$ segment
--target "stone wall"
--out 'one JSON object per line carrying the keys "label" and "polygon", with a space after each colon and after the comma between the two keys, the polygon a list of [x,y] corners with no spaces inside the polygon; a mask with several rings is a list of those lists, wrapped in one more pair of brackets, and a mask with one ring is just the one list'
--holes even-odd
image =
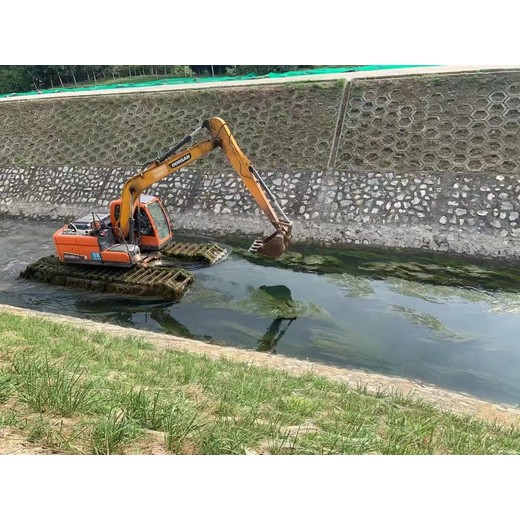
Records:
{"label": "stone wall", "polygon": [[[265,172],[264,177],[287,213],[296,220],[294,235],[297,241],[317,241],[325,244],[346,243],[450,252],[489,257],[517,258],[520,254],[519,200],[520,186],[515,176],[485,173],[471,175],[424,172],[408,173],[378,172],[299,171]],[[124,180],[133,173],[132,169],[49,167],[28,168],[8,168],[0,173],[1,214],[40,219],[66,220],[93,211],[106,212],[110,200],[119,197]],[[164,200],[177,228],[185,230],[254,234],[270,232],[269,225],[233,172],[212,173],[187,168],[182,174],[169,181],[163,181],[149,191]],[[28,188],[37,185],[36,191]]]}
{"label": "stone wall", "polygon": [[[510,258],[520,257],[520,182],[520,72],[509,72],[353,80],[348,83],[325,82],[270,86],[23,101],[0,102],[0,214],[62,220],[92,211],[105,211],[110,200],[118,197],[123,183],[140,164],[158,155],[207,117],[219,115],[231,124],[238,141],[272,188],[288,215],[295,220],[295,240],[315,240],[326,243],[353,243]],[[269,231],[269,226],[222,154],[217,152],[153,187],[149,192],[163,197],[179,228],[227,233],[256,233]]]}

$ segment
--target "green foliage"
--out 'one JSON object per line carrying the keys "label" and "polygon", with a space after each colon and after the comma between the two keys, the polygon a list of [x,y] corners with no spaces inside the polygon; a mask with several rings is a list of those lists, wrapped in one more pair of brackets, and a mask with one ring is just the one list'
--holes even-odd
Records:
{"label": "green foliage", "polygon": [[35,422],[31,428],[27,437],[28,442],[34,443],[37,442],[48,441],[52,436],[52,429],[48,421],[44,420],[43,418],[39,417]]}
{"label": "green foliage", "polygon": [[6,94],[16,92],[24,92],[33,89],[31,76],[26,69],[15,67],[0,67],[0,94]]}
{"label": "green foliage", "polygon": [[6,401],[12,394],[14,385],[13,384],[13,378],[12,374],[8,373],[0,372],[0,404]]}
{"label": "green foliage", "polygon": [[146,76],[154,78],[165,77],[190,77],[195,74],[189,65],[167,65],[163,66],[147,65],[17,65],[15,66],[0,66],[0,94],[23,92],[37,89],[78,86],[78,85],[117,82],[118,79],[139,78]]}
{"label": "green foliage", "polygon": [[181,453],[182,448],[187,438],[203,426],[201,421],[199,412],[191,406],[189,402],[185,400],[178,400],[170,409],[165,419],[164,425],[166,449],[172,453]]}
{"label": "green foliage", "polygon": [[244,428],[236,421],[231,418],[222,418],[214,422],[201,432],[199,440],[200,448],[201,453],[205,455],[237,455],[244,454],[248,446],[254,443],[256,439],[252,431]]}

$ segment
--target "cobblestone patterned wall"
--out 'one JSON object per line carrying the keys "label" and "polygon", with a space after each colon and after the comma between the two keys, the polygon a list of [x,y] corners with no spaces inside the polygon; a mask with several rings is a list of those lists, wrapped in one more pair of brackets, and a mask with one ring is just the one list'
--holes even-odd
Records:
{"label": "cobblestone patterned wall", "polygon": [[[295,221],[294,236],[297,241],[313,240],[325,243],[349,243],[462,253],[489,257],[520,258],[520,187],[515,176],[489,173],[467,174],[453,174],[432,172],[404,173],[382,172],[329,172],[306,170],[264,172],[264,177],[285,210]],[[92,211],[106,212],[110,201],[120,196],[123,181],[133,173],[133,169],[46,167],[30,168],[10,168],[0,171],[0,214],[65,221]],[[252,198],[234,173],[224,172],[219,174],[188,168],[183,174],[157,184],[148,193],[162,197],[178,228],[222,232],[261,233],[270,231],[269,222],[261,214]],[[75,188],[70,190],[64,179],[71,181]]]}

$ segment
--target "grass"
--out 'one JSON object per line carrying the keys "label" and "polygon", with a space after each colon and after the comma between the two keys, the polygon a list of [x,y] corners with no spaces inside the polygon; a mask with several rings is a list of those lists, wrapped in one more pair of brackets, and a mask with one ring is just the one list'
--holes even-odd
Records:
{"label": "grass", "polygon": [[8,373],[0,372],[0,404],[4,402],[9,399],[13,392],[12,375]]}
{"label": "grass", "polygon": [[79,412],[89,411],[92,406],[95,391],[93,382],[89,380],[83,381],[86,371],[81,367],[78,360],[66,361],[63,365],[59,362],[51,364],[47,357],[41,358],[37,357],[33,358],[22,355],[13,359],[12,370],[17,382],[17,391],[20,401],[24,403],[37,412],[54,412],[67,417]]}
{"label": "grass", "polygon": [[172,406],[168,412],[164,417],[164,420],[161,425],[165,432],[165,441],[167,450],[172,453],[182,453],[183,447],[186,442],[190,437],[193,434],[204,425],[199,419],[200,415],[198,411],[194,409],[187,401],[180,400],[179,402]]}
{"label": "grass", "polygon": [[403,394],[372,393],[361,387],[355,389],[329,379],[309,374],[297,376],[273,369],[259,368],[225,359],[215,360],[184,352],[161,349],[141,340],[116,337],[36,318],[0,313],[0,427],[5,435],[11,435],[45,452],[81,454],[243,454],[247,453],[302,454],[520,454],[520,429],[444,412],[427,403]]}
{"label": "grass", "polygon": [[125,445],[139,436],[139,426],[127,416],[124,411],[112,409],[106,416],[100,418],[94,426],[91,437],[91,450],[93,454],[102,455],[118,454],[122,452]]}

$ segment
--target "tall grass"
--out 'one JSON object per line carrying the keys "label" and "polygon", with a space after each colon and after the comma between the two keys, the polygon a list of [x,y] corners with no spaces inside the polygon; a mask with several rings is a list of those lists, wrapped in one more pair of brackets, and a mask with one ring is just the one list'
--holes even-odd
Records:
{"label": "tall grass", "polygon": [[195,409],[185,400],[179,400],[170,408],[165,418],[163,426],[166,434],[165,439],[166,448],[169,452],[178,454],[181,453],[184,445],[191,435],[201,429],[204,425],[199,412]]}
{"label": "tall grass", "polygon": [[75,413],[89,411],[96,396],[95,385],[93,381],[89,379],[87,370],[81,366],[79,359],[69,361],[63,364],[57,363],[51,363],[47,357],[41,358],[32,358],[21,355],[13,359],[13,369],[15,377],[16,388],[19,399],[37,412],[53,411],[64,416],[70,416]]}
{"label": "tall grass", "polygon": [[121,453],[126,443],[136,438],[140,434],[139,429],[134,422],[127,417],[119,410],[112,409],[106,416],[101,418],[95,425],[91,436],[92,453],[99,455],[108,455]]}
{"label": "tall grass", "polygon": [[125,412],[127,417],[143,428],[153,430],[160,430],[164,422],[165,411],[160,402],[161,392],[157,391],[148,394],[145,390],[132,388],[119,394],[121,407]]}
{"label": "tall grass", "polygon": [[14,390],[13,376],[9,373],[0,372],[0,404],[8,400],[12,394]]}

